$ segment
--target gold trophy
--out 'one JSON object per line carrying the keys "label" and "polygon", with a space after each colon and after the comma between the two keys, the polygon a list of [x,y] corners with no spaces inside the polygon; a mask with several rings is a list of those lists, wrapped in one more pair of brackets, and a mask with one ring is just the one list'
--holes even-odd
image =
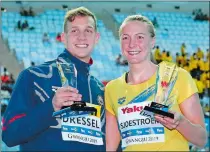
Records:
{"label": "gold trophy", "polygon": [[151,102],[150,106],[145,106],[144,108],[144,112],[149,112],[150,114],[147,114],[151,116],[151,112],[152,113],[154,114],[158,114],[164,117],[169,117],[173,119],[174,118],[174,114],[169,112],[169,110],[172,106],[176,99],[176,96],[174,95],[169,98],[169,96],[173,88],[177,78],[178,72],[178,68],[175,64],[167,62],[162,62],[159,66],[157,79],[156,84],[156,92],[155,97],[153,102]]}
{"label": "gold trophy", "polygon": [[[75,64],[72,64],[60,62],[57,61],[57,67],[61,78],[61,82],[63,87],[70,86],[74,88],[77,88],[77,71],[74,65]],[[90,107],[86,105],[86,102],[82,101],[74,101],[74,103],[70,106],[63,106],[61,110],[54,112],[53,115],[54,116],[60,115],[64,113],[71,115],[70,111],[72,111],[73,116],[74,115],[78,113],[83,114],[91,113],[95,115],[97,115],[97,109],[93,107]]]}

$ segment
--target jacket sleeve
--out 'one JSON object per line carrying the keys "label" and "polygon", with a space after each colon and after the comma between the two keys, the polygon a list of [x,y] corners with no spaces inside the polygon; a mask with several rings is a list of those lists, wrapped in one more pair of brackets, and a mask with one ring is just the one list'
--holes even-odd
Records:
{"label": "jacket sleeve", "polygon": [[[103,143],[104,143],[102,147],[101,146],[101,151],[106,151],[106,141],[105,134],[106,134],[105,130],[106,132],[105,128],[106,124],[105,111],[105,106],[103,102],[103,105],[101,107],[101,125],[102,129],[101,127],[102,131]],[[103,94],[103,101],[104,99],[104,92]]]}
{"label": "jacket sleeve", "polygon": [[22,144],[31,140],[47,129],[50,125],[55,124],[56,122],[55,118],[52,117],[52,113],[54,112],[52,104],[52,98],[50,98],[44,102],[39,104],[36,104],[34,100],[34,95],[33,82],[31,78],[31,73],[27,70],[23,70],[25,71],[21,72],[15,85],[13,89],[13,93],[12,93],[10,101],[2,120],[3,125],[2,130],[2,139],[6,144],[6,145],[10,147]]}

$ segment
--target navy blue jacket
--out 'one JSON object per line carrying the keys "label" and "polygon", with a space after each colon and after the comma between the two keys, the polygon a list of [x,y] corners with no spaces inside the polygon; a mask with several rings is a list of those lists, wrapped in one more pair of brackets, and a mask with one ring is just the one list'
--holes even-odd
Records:
{"label": "navy blue jacket", "polygon": [[[3,141],[10,147],[13,146],[20,145],[20,150],[25,151],[77,151],[105,151],[105,135],[103,137],[104,145],[102,146],[93,145],[74,141],[63,141],[62,138],[61,131],[60,118],[51,117],[54,111],[52,103],[52,99],[55,93],[52,91],[53,87],[61,87],[61,80],[58,69],[56,63],[57,59],[37,66],[31,67],[22,71],[19,76],[14,88],[8,107],[4,115],[3,121],[2,136]],[[89,68],[90,64],[85,63],[71,55],[67,50],[63,50],[65,51],[59,55],[59,58],[64,60],[69,63],[74,64],[77,70],[77,88],[82,96],[82,100],[88,102],[92,102],[93,104],[102,105],[101,116],[102,131],[104,135],[105,133],[105,121],[104,98],[104,88],[103,84],[94,77],[89,74]]]}

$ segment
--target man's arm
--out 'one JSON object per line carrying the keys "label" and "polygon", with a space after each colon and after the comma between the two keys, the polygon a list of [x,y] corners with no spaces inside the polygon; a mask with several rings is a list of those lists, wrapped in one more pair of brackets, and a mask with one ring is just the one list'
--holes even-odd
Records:
{"label": "man's arm", "polygon": [[52,116],[53,111],[54,111],[51,100],[50,98],[43,103],[36,105],[34,100],[33,91],[32,81],[29,74],[27,70],[25,70],[20,74],[13,91],[8,107],[4,115],[3,122],[2,135],[2,139],[9,147],[17,145],[22,144],[29,141],[39,134],[45,130],[51,125],[55,123],[56,125],[56,121]]}
{"label": "man's arm", "polygon": [[106,150],[109,151],[117,151],[120,141],[120,134],[118,128],[117,120],[116,117],[107,110],[106,111]]}

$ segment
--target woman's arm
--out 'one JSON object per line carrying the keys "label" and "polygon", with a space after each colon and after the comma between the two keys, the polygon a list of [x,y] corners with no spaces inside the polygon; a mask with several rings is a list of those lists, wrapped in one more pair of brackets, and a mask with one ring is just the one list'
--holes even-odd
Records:
{"label": "woman's arm", "polygon": [[177,127],[177,130],[190,142],[200,147],[206,146],[205,145],[207,141],[207,133],[204,120],[204,114],[201,107],[199,97],[197,93],[188,98],[184,102],[180,104],[180,108],[184,116],[182,121],[181,122]]}
{"label": "woman's arm", "polygon": [[106,109],[106,150],[109,151],[117,151],[120,141],[120,134],[118,128],[117,120],[115,116],[108,111]]}
{"label": "woman's arm", "polygon": [[188,141],[197,146],[201,147],[205,146],[205,145],[207,141],[207,134],[204,121],[204,116],[200,103],[199,98],[197,92],[180,104],[180,108],[182,112],[182,114],[181,114],[178,112],[173,112],[175,116],[175,118],[173,119],[166,117],[163,118],[159,116],[155,116],[157,120],[169,129],[175,129],[181,133]]}

